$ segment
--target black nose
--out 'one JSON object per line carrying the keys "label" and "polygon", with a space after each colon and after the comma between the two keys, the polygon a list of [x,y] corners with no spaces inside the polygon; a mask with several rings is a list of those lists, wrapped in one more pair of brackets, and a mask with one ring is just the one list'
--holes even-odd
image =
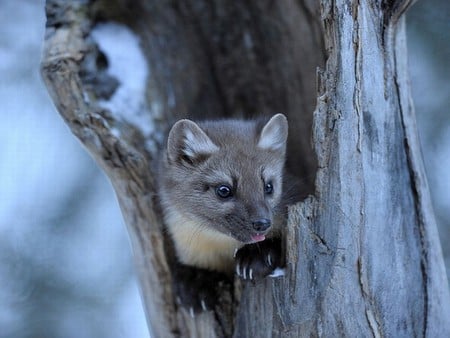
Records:
{"label": "black nose", "polygon": [[252,223],[254,230],[256,230],[258,232],[263,232],[268,229],[271,225],[271,221],[268,219],[263,218],[255,221]]}

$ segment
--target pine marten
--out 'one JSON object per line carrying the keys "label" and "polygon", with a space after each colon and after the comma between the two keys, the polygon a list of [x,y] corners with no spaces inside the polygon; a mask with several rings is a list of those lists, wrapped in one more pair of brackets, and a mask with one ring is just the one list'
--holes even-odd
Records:
{"label": "pine marten", "polygon": [[[280,232],[282,209],[281,202],[288,127],[287,118],[282,114],[275,114],[269,121],[253,120],[224,120],[196,122],[185,119],[177,121],[169,132],[166,151],[162,157],[159,173],[159,194],[166,227],[172,239],[178,259],[186,276],[176,276],[189,280],[197,285],[181,287],[180,301],[195,311],[209,308],[214,302],[214,296],[208,283],[217,280],[211,276],[216,273],[231,274],[235,273],[243,279],[256,279],[269,275],[279,266],[281,258]],[[189,271],[187,267],[197,268]],[[203,274],[207,280],[201,280]],[[197,291],[188,291],[192,287]]]}

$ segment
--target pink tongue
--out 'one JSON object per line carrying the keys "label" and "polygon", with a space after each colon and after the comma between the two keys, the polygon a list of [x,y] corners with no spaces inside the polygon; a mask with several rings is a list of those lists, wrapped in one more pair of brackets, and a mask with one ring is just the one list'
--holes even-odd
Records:
{"label": "pink tongue", "polygon": [[265,239],[265,235],[259,234],[255,235],[254,234],[251,238],[253,242],[257,242],[264,241]]}

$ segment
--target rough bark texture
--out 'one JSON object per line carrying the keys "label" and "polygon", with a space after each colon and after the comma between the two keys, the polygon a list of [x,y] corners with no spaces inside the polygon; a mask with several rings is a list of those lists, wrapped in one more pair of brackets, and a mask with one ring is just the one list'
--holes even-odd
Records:
{"label": "rough bark texture", "polygon": [[[68,1],[47,0],[47,31],[42,64],[43,76],[58,110],[69,126],[109,176],[115,188],[130,235],[150,330],[153,337],[189,336],[196,337],[233,336],[238,337],[361,336],[450,337],[450,299],[441,252],[421,160],[408,84],[403,13],[410,3],[406,1],[320,1],[287,1],[126,1]],[[162,232],[162,223],[155,196],[153,169],[161,143],[144,138],[138,127],[119,120],[97,105],[96,96],[102,86],[115,87],[100,68],[88,68],[90,58],[95,58],[95,47],[89,37],[90,30],[98,21],[117,21],[130,27],[139,35],[152,72],[148,80],[148,105],[157,97],[164,115],[148,112],[160,132],[165,133],[172,122],[181,117],[250,117],[262,113],[285,112],[290,122],[289,169],[305,182],[305,191],[314,193],[300,204],[291,207],[286,232],[287,275],[283,278],[242,285],[237,281],[234,296],[225,289],[223,306],[193,319],[175,304],[171,286],[172,278],[167,263],[174,257]],[[313,133],[314,152],[309,145],[311,129]],[[154,148],[144,146],[153,141]]]}

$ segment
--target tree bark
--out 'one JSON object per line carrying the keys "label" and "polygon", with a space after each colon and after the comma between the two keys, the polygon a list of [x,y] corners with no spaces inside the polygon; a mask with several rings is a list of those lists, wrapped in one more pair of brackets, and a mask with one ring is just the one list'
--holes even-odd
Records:
{"label": "tree bark", "polygon": [[[115,189],[129,231],[151,335],[155,337],[190,336],[194,337],[405,336],[450,337],[450,298],[440,246],[421,159],[407,75],[404,12],[412,1],[319,1],[272,1],[227,2],[223,1],[76,1],[48,0],[46,8],[48,21],[42,64],[42,74],[58,110],[69,126],[108,175]],[[144,133],[142,129],[100,107],[98,101],[102,87],[114,88],[114,82],[99,66],[99,54],[89,34],[95,24],[102,21],[114,21],[129,26],[139,37],[152,74],[148,76],[147,104],[157,100],[164,115],[149,109],[145,112],[156,127],[155,133],[164,134],[177,118],[252,117],[262,113],[284,112],[289,120],[288,169],[305,183],[303,193],[311,193],[304,201],[290,207],[286,231],[286,276],[253,284],[236,281],[234,294],[224,289],[222,306],[193,318],[174,301],[169,263],[174,256],[164,232],[156,195],[153,169],[162,145],[161,139]],[[314,149],[310,148],[311,129]]]}

